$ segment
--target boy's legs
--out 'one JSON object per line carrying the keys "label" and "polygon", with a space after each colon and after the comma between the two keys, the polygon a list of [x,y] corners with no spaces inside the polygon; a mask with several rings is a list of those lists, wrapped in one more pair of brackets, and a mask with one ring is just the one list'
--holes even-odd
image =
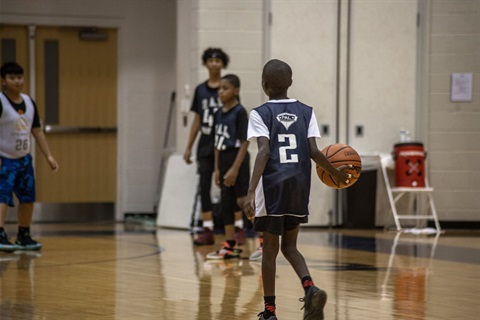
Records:
{"label": "boy's legs", "polygon": [[0,203],[0,228],[4,228],[5,223],[6,219],[7,209],[8,207],[6,203]]}
{"label": "boy's legs", "polygon": [[271,320],[276,320],[275,287],[276,265],[276,260],[279,249],[279,236],[268,232],[264,232],[264,245],[262,261],[262,275],[264,294],[264,303],[265,307],[264,311],[259,314],[260,318],[259,319]]}
{"label": "boy's legs", "polygon": [[[249,185],[250,168],[249,164],[250,160],[249,154],[247,153],[238,173],[237,179],[234,187],[235,191],[236,201],[235,215],[236,237],[237,244],[241,245],[245,244],[246,239],[243,210]],[[236,160],[233,158],[231,164]]]}
{"label": "boy's legs", "polygon": [[243,220],[243,210],[244,204],[246,197],[245,195],[238,196],[237,193],[237,189],[235,194],[237,195],[236,201],[235,216],[235,239],[237,243],[237,245],[244,245],[246,237]]}
{"label": "boy's legs", "polygon": [[203,227],[203,231],[198,238],[194,240],[194,245],[210,245],[214,244],[214,235],[213,231],[214,227],[213,221],[211,195],[210,196],[211,188],[213,171],[213,163],[212,159],[208,158],[198,159],[198,171],[200,178],[200,193],[202,212]]}
{"label": "boy's legs", "polygon": [[31,238],[30,233],[30,227],[32,220],[35,198],[35,181],[32,160],[32,156],[28,155],[19,160],[19,174],[17,178],[16,184],[13,190],[19,201],[19,205],[17,214],[18,220],[18,231],[16,243],[17,248],[21,250],[36,250],[40,249],[42,245]]}
{"label": "boy's legs", "polygon": [[326,292],[320,289],[315,286],[311,277],[303,255],[297,250],[297,241],[299,229],[299,224],[296,228],[285,231],[282,240],[281,249],[283,254],[292,266],[300,279],[305,292],[303,300],[305,302],[304,309],[304,320],[324,319],[323,309],[326,303],[327,297]]}
{"label": "boy's legs", "polygon": [[245,244],[245,240],[246,236],[244,228],[243,217],[243,211],[235,211],[235,223],[234,221],[235,227],[235,239],[238,245],[242,245]]}
{"label": "boy's legs", "polygon": [[28,228],[31,226],[32,220],[33,215],[34,203],[20,203],[19,205],[17,214],[18,218],[18,225],[19,227]]}
{"label": "boy's legs", "polygon": [[20,166],[18,161],[0,157],[0,251],[12,251],[16,249],[16,246],[10,242],[6,233],[4,229],[6,219],[7,211],[8,206],[14,206],[12,191],[14,190],[15,182],[17,179],[18,171]]}
{"label": "boy's legs", "polygon": [[276,264],[276,260],[279,250],[279,236],[268,232],[263,232],[263,236],[264,238],[263,242],[264,250],[263,248],[262,267],[262,272],[264,292],[264,296],[275,296],[275,286]]}
{"label": "boy's legs", "polygon": [[224,186],[222,180],[221,189],[221,209],[223,217],[225,232],[225,239],[232,247],[236,245],[235,228],[235,211],[236,199],[234,189],[233,187],[228,187]]}
{"label": "boy's legs", "polygon": [[235,195],[233,187],[227,187],[222,184],[221,187],[221,209],[223,216],[225,235],[226,240],[221,249],[217,251],[211,253],[207,255],[207,259],[213,259],[217,260],[220,259],[239,258],[241,250],[236,248],[235,231],[234,217]]}
{"label": "boy's legs", "polygon": [[3,203],[0,203],[0,251],[12,251],[16,249],[16,246],[11,243],[8,239],[8,237],[4,229],[5,222],[6,220],[7,204]]}
{"label": "boy's legs", "polygon": [[214,235],[213,231],[214,227],[213,220],[212,211],[204,211],[206,212],[202,212],[202,233],[194,240],[194,244],[197,245],[210,245],[214,244]]}
{"label": "boy's legs", "polygon": [[4,230],[5,221],[6,221],[7,204],[3,203],[0,203],[0,250],[8,251],[12,251],[16,249],[27,250],[37,250],[41,248],[41,244],[31,239],[30,232],[30,228],[32,220],[33,213],[34,203],[20,203],[18,207],[17,220],[18,218],[18,229],[17,240],[15,245],[11,244],[8,240],[7,236]]}
{"label": "boy's legs", "polygon": [[17,239],[15,245],[21,250],[37,250],[41,248],[42,244],[32,239],[30,233],[30,228],[32,221],[34,207],[34,203],[30,202],[25,203],[21,203],[19,204],[17,216],[18,216],[18,230]]}
{"label": "boy's legs", "polygon": [[235,234],[235,228],[234,224],[227,224],[223,227],[225,227],[225,238],[227,242],[235,242],[236,245]]}
{"label": "boy's legs", "polygon": [[297,246],[297,241],[299,229],[299,225],[294,229],[285,231],[284,235],[282,237],[281,249],[283,254],[292,266],[295,271],[300,279],[304,277],[309,275],[309,271],[304,258],[302,254],[298,251]]}

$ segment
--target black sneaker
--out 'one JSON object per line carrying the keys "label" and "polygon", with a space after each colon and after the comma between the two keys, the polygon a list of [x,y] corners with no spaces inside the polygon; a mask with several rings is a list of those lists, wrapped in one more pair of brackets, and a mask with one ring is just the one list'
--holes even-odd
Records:
{"label": "black sneaker", "polygon": [[42,245],[42,244],[32,239],[29,232],[25,233],[17,236],[16,245],[16,249],[21,250],[37,250],[41,249]]}
{"label": "black sneaker", "polygon": [[259,316],[259,319],[257,320],[278,320],[278,318],[274,315],[271,316],[267,318],[264,317],[264,312],[260,312],[257,316]]}
{"label": "black sneaker", "polygon": [[327,296],[326,292],[322,290],[315,286],[312,286],[308,291],[304,298],[300,298],[300,302],[301,301],[305,303],[302,309],[304,308],[304,320],[324,320],[324,314],[323,310],[327,300]]}
{"label": "black sneaker", "polygon": [[8,238],[7,234],[3,231],[1,232],[0,233],[0,251],[12,252],[13,251],[17,249],[17,246],[11,243],[8,239]]}

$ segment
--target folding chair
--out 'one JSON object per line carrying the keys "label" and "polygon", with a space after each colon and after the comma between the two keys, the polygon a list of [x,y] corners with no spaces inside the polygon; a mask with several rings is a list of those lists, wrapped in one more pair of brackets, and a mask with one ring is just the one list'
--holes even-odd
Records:
{"label": "folding chair", "polygon": [[[402,231],[400,220],[404,219],[415,220],[433,220],[438,234],[441,230],[434,203],[432,194],[434,190],[433,188],[429,186],[428,180],[425,174],[425,187],[392,187],[390,179],[388,175],[387,169],[394,170],[395,165],[391,154],[381,154],[380,157],[381,167],[388,196],[397,231]],[[417,196],[422,194],[426,196],[428,201],[427,211],[426,214],[419,214],[416,211],[415,214],[399,214],[397,207],[399,200],[407,194]],[[427,213],[429,208],[430,208],[431,214]]]}

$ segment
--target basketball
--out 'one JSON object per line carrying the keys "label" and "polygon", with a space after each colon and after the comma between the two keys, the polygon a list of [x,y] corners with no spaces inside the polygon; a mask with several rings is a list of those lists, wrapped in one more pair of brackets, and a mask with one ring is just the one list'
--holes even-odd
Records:
{"label": "basketball", "polygon": [[322,152],[333,166],[337,168],[343,165],[352,165],[353,167],[346,170],[345,172],[350,173],[353,177],[349,179],[349,183],[337,184],[330,174],[325,171],[317,165],[316,170],[317,170],[317,174],[322,182],[329,187],[337,189],[340,189],[348,187],[352,185],[357,181],[359,177],[361,172],[362,164],[361,159],[358,153],[351,146],[344,144],[332,144],[323,149]]}

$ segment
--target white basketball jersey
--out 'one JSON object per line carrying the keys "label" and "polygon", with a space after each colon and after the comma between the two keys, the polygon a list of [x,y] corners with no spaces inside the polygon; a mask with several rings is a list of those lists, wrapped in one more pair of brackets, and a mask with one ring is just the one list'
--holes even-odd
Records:
{"label": "white basketball jersey", "polygon": [[2,93],[0,93],[0,99],[3,109],[0,119],[0,156],[11,159],[19,159],[29,154],[31,142],[31,130],[33,123],[35,109],[32,101],[26,94],[21,94],[24,101],[26,109],[24,114],[20,114],[15,110],[6,96]]}

